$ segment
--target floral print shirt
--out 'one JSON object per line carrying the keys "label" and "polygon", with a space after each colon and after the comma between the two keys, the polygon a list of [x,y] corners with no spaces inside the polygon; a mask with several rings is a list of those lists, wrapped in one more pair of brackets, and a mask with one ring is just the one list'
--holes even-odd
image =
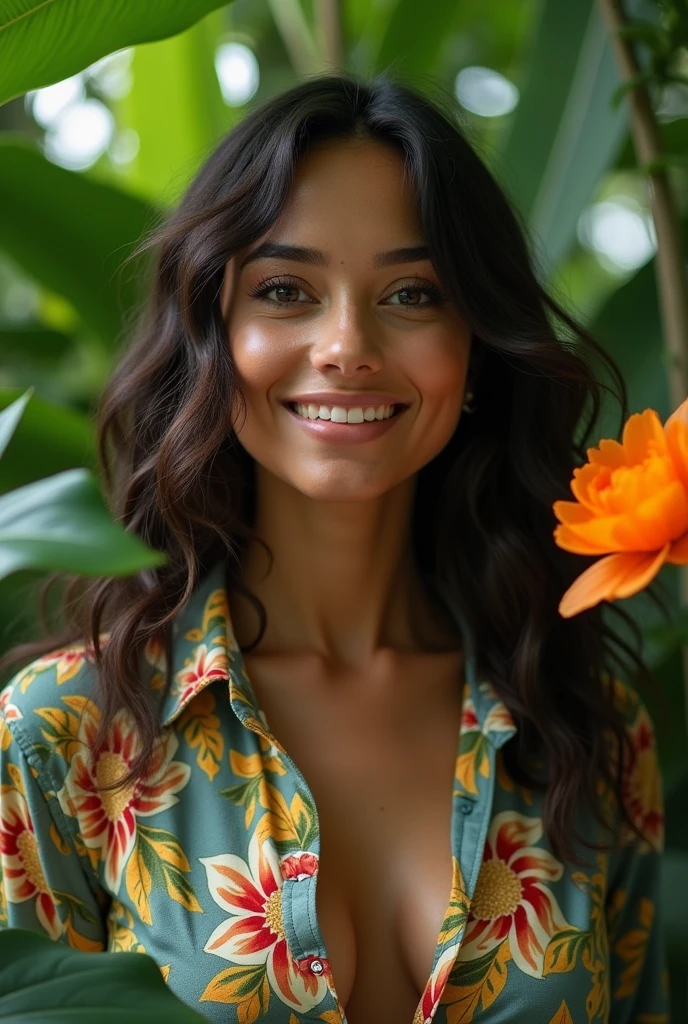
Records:
{"label": "floral print shirt", "polygon": [[[152,956],[175,994],[215,1024],[346,1023],[315,911],[320,843],[317,810],[306,780],[270,728],[258,703],[231,628],[223,561],[206,574],[173,624],[172,664],[167,666],[162,642],[150,641],[140,659],[141,682],[157,702],[163,732],[151,770],[136,787],[100,794],[96,788],[120,778],[138,750],[133,723],[120,711],[96,761],[90,751],[100,717],[92,651],[78,644],[37,659],[15,675],[0,694],[0,853],[3,926],[35,929],[83,951],[140,951]],[[651,720],[636,694],[618,680],[614,685],[637,756],[623,778],[628,806],[648,838],[640,842],[628,829],[623,845],[610,852],[589,852],[585,866],[568,867],[552,854],[543,830],[540,795],[514,784],[504,769],[501,748],[516,732],[513,720],[487,680],[477,679],[470,635],[464,630],[466,678],[451,820],[453,882],[429,977],[410,1024],[459,1024],[476,1020],[489,1024],[662,1024],[669,1021],[661,931],[657,911],[658,877],[663,825],[660,784]],[[597,831],[590,822],[582,825],[593,840]]]}

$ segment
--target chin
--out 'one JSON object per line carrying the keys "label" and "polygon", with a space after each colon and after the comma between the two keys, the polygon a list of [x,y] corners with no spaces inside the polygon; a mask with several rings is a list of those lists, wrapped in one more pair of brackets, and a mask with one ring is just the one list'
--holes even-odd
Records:
{"label": "chin", "polygon": [[289,481],[292,487],[299,492],[315,501],[330,502],[356,502],[374,500],[390,490],[394,485],[386,481],[376,480],[357,480],[350,475],[345,479],[302,479]]}

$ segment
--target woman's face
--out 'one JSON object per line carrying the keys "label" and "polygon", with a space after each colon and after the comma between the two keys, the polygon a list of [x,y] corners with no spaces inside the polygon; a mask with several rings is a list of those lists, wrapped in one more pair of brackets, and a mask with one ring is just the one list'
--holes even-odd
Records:
{"label": "woman's face", "polygon": [[[401,483],[431,461],[450,440],[460,416],[471,345],[470,327],[443,296],[436,272],[421,250],[423,243],[410,189],[402,180],[403,160],[393,149],[375,142],[341,142],[312,149],[299,165],[289,200],[281,216],[266,235],[228,261],[221,298],[231,352],[247,405],[245,419],[235,409],[232,423],[242,445],[260,466],[309,497],[326,501],[355,501],[373,499]],[[302,407],[332,418],[303,419],[290,404],[297,400]],[[382,406],[394,406],[394,415],[385,420],[369,419]]]}

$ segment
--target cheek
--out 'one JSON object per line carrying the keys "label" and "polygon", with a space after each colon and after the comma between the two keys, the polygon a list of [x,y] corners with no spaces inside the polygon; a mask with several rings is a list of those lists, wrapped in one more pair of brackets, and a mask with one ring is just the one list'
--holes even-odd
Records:
{"label": "cheek", "polygon": [[291,349],[283,335],[279,340],[272,336],[267,325],[248,324],[230,329],[229,347],[236,373],[246,403],[246,419],[239,422],[240,432],[260,423],[269,413],[269,397],[272,391],[288,374],[292,359]]}
{"label": "cheek", "polygon": [[459,409],[463,401],[463,393],[470,354],[470,342],[452,332],[442,333],[426,339],[425,343],[417,346],[409,363],[409,373],[423,401],[446,407],[448,412],[454,408]]}

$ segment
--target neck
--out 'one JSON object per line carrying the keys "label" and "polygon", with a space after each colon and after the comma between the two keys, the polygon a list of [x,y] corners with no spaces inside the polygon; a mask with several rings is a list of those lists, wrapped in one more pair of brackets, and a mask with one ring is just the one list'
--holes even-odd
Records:
{"label": "neck", "polygon": [[[257,649],[265,653],[315,653],[335,664],[352,668],[370,664],[381,649],[417,651],[455,649],[461,646],[459,633],[423,588],[412,554],[411,529],[415,476],[376,499],[357,502],[324,502],[311,499],[257,466],[257,514],[254,529],[274,554],[272,569],[264,549],[258,543],[249,547],[242,562],[242,582],[260,599],[267,613],[267,629]],[[253,606],[240,595],[231,595],[233,627],[240,647],[250,643],[256,634],[259,620]]]}

